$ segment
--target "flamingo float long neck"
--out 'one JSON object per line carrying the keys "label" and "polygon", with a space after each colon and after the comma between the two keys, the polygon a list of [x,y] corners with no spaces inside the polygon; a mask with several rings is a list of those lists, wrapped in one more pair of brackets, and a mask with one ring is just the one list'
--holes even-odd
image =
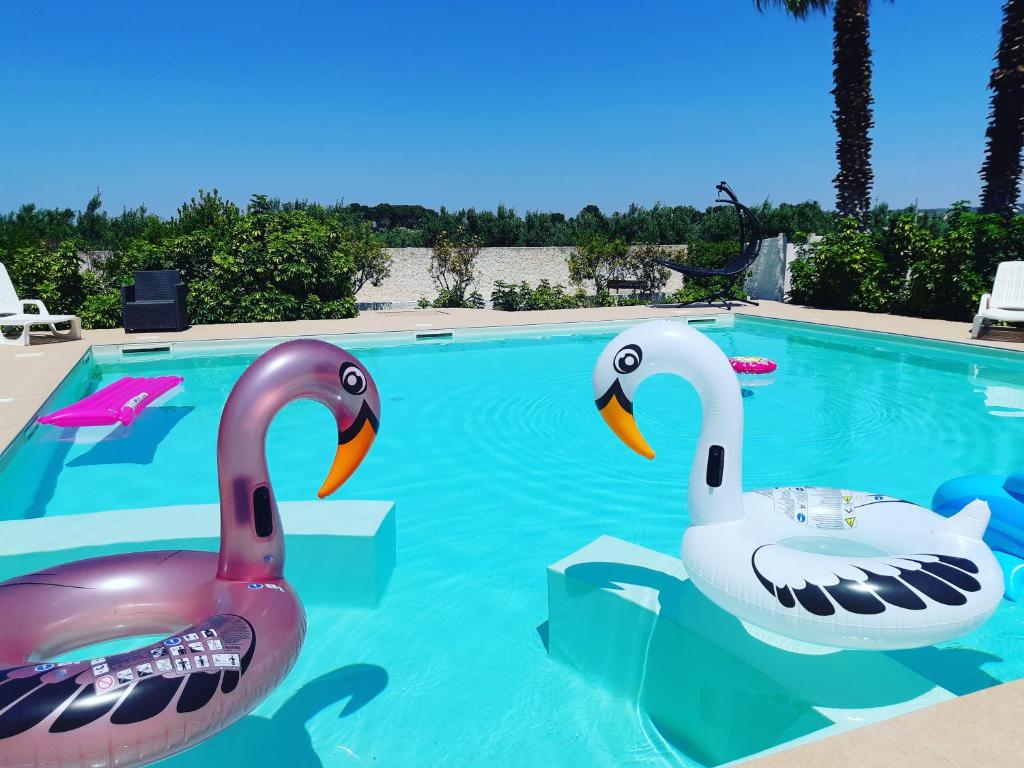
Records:
{"label": "flamingo float long neck", "polygon": [[[120,553],[55,566],[0,583],[0,768],[46,765],[81,768],[146,766],[201,742],[246,715],[277,687],[296,661],[306,633],[305,615],[299,596],[284,577],[284,538],[264,454],[267,430],[277,411],[300,397],[322,402],[336,418],[339,441],[334,463],[318,495],[327,496],[344,482],[367,454],[379,427],[380,399],[372,377],[355,357],[327,342],[307,339],[286,341],[258,358],[240,378],[225,404],[217,443],[222,520],[221,552],[181,550]],[[172,636],[100,658],[58,665],[37,660],[112,639],[165,633]],[[154,527],[167,522],[166,516],[152,515]]]}
{"label": "flamingo float long neck", "polygon": [[645,324],[635,335],[629,330],[617,337],[620,342],[606,348],[595,367],[593,383],[596,403],[605,421],[624,443],[642,456],[652,459],[655,455],[637,426],[633,413],[634,392],[646,378],[659,373],[672,373],[688,380],[698,392],[702,408],[702,425],[690,476],[688,497],[691,525],[707,525],[739,520],[743,518],[742,473],[743,411],[741,390],[727,357],[709,338],[670,321]]}
{"label": "flamingo float long neck", "polygon": [[[236,383],[225,405],[220,424],[217,453],[221,514],[221,536],[218,577],[226,580],[257,581],[281,579],[284,566],[284,538],[278,508],[269,476],[265,451],[266,436],[271,422],[280,409],[296,399],[312,399],[325,405],[334,416],[338,427],[338,447],[334,462],[318,494],[322,498],[334,492],[354,472],[370,448],[379,425],[379,398],[375,385],[352,356],[337,347],[318,340],[300,340],[273,348],[255,361]],[[309,354],[311,346],[317,347],[318,354]]]}

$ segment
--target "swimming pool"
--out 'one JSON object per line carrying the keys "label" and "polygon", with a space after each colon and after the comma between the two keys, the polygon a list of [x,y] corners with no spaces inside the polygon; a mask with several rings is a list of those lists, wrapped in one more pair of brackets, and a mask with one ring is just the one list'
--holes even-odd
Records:
{"label": "swimming pool", "polygon": [[[504,339],[446,340],[377,346],[366,337],[349,346],[373,373],[382,394],[382,431],[367,461],[338,495],[348,499],[393,499],[398,505],[398,563],[381,605],[372,610],[310,605],[308,643],[283,687],[241,724],[167,764],[428,765],[699,764],[684,742],[659,734],[633,701],[618,698],[548,656],[544,647],[545,567],[606,533],[673,555],[686,522],[685,484],[700,417],[696,394],[677,378],[659,377],[638,391],[640,426],[660,455],[653,464],[633,455],[608,434],[593,406],[590,379],[595,358],[614,331],[553,335],[542,328]],[[877,490],[927,505],[936,486],[946,478],[974,472],[1009,473],[1024,464],[1024,376],[1019,355],[740,316],[733,327],[707,327],[706,332],[729,354],[769,355],[780,363],[775,383],[746,398],[745,488],[801,484]],[[119,438],[85,443],[41,427],[0,457],[0,519],[52,516],[116,509],[216,501],[215,437],[220,410],[233,383],[259,350],[243,347],[177,356],[160,353],[98,354],[72,373],[48,406],[61,406],[123,375],[178,373],[186,378],[184,392],[150,411]],[[912,667],[926,669],[959,695],[1024,675],[1024,621],[1017,606],[1004,601],[991,622],[965,638],[933,648],[889,655]],[[281,413],[270,431],[267,453],[278,499],[312,499],[329,463],[335,428],[330,415],[313,403],[295,403]]]}

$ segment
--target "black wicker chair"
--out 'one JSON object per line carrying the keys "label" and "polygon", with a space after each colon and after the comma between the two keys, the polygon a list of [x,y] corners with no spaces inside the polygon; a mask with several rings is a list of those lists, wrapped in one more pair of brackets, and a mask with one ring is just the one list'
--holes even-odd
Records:
{"label": "black wicker chair", "polygon": [[122,287],[123,309],[123,322],[126,333],[158,330],[183,331],[189,327],[186,305],[187,286],[181,281],[179,270],[159,270],[135,272],[135,284]]}
{"label": "black wicker chair", "polygon": [[[731,289],[737,281],[744,279],[746,273],[760,254],[761,242],[761,230],[758,220],[751,210],[740,203],[728,184],[723,181],[716,186],[716,190],[727,198],[718,198],[715,202],[734,205],[739,221],[740,252],[729,259],[719,268],[706,268],[693,266],[662,259],[656,261],[662,265],[689,277],[723,277],[732,278],[732,283],[710,298],[692,304],[712,304],[717,301],[721,301],[725,308],[731,310],[731,301],[757,306],[756,301],[731,297]],[[670,306],[688,306],[684,304]]]}

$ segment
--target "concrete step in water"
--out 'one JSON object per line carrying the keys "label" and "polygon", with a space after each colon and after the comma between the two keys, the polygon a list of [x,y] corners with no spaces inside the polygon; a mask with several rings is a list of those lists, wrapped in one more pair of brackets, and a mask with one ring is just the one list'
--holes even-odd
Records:
{"label": "concrete step in water", "polygon": [[[279,507],[286,538],[285,575],[305,603],[374,608],[382,597],[395,565],[396,551],[394,503],[378,501],[325,501],[281,502]],[[186,549],[215,552],[219,549],[220,513],[217,503],[135,509],[0,522],[0,581],[60,564],[98,556],[143,551]]]}
{"label": "concrete step in water", "polygon": [[718,765],[884,719],[954,697],[941,682],[957,677],[956,663],[977,664],[973,656],[944,655],[936,649],[891,653],[837,650],[790,640],[741,622],[706,599],[689,580],[680,560],[606,535],[548,568],[549,620],[548,631],[549,653],[613,692],[635,700],[658,734],[675,748],[706,765]]}

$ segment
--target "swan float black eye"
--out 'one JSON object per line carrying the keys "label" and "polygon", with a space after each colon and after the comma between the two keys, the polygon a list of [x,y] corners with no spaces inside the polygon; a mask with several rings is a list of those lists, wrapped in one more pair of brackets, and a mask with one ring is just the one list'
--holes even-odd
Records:
{"label": "swan float black eye", "polygon": [[638,369],[643,359],[643,354],[641,349],[638,345],[632,344],[627,344],[616,353],[613,363],[614,369],[620,374],[630,374]]}

